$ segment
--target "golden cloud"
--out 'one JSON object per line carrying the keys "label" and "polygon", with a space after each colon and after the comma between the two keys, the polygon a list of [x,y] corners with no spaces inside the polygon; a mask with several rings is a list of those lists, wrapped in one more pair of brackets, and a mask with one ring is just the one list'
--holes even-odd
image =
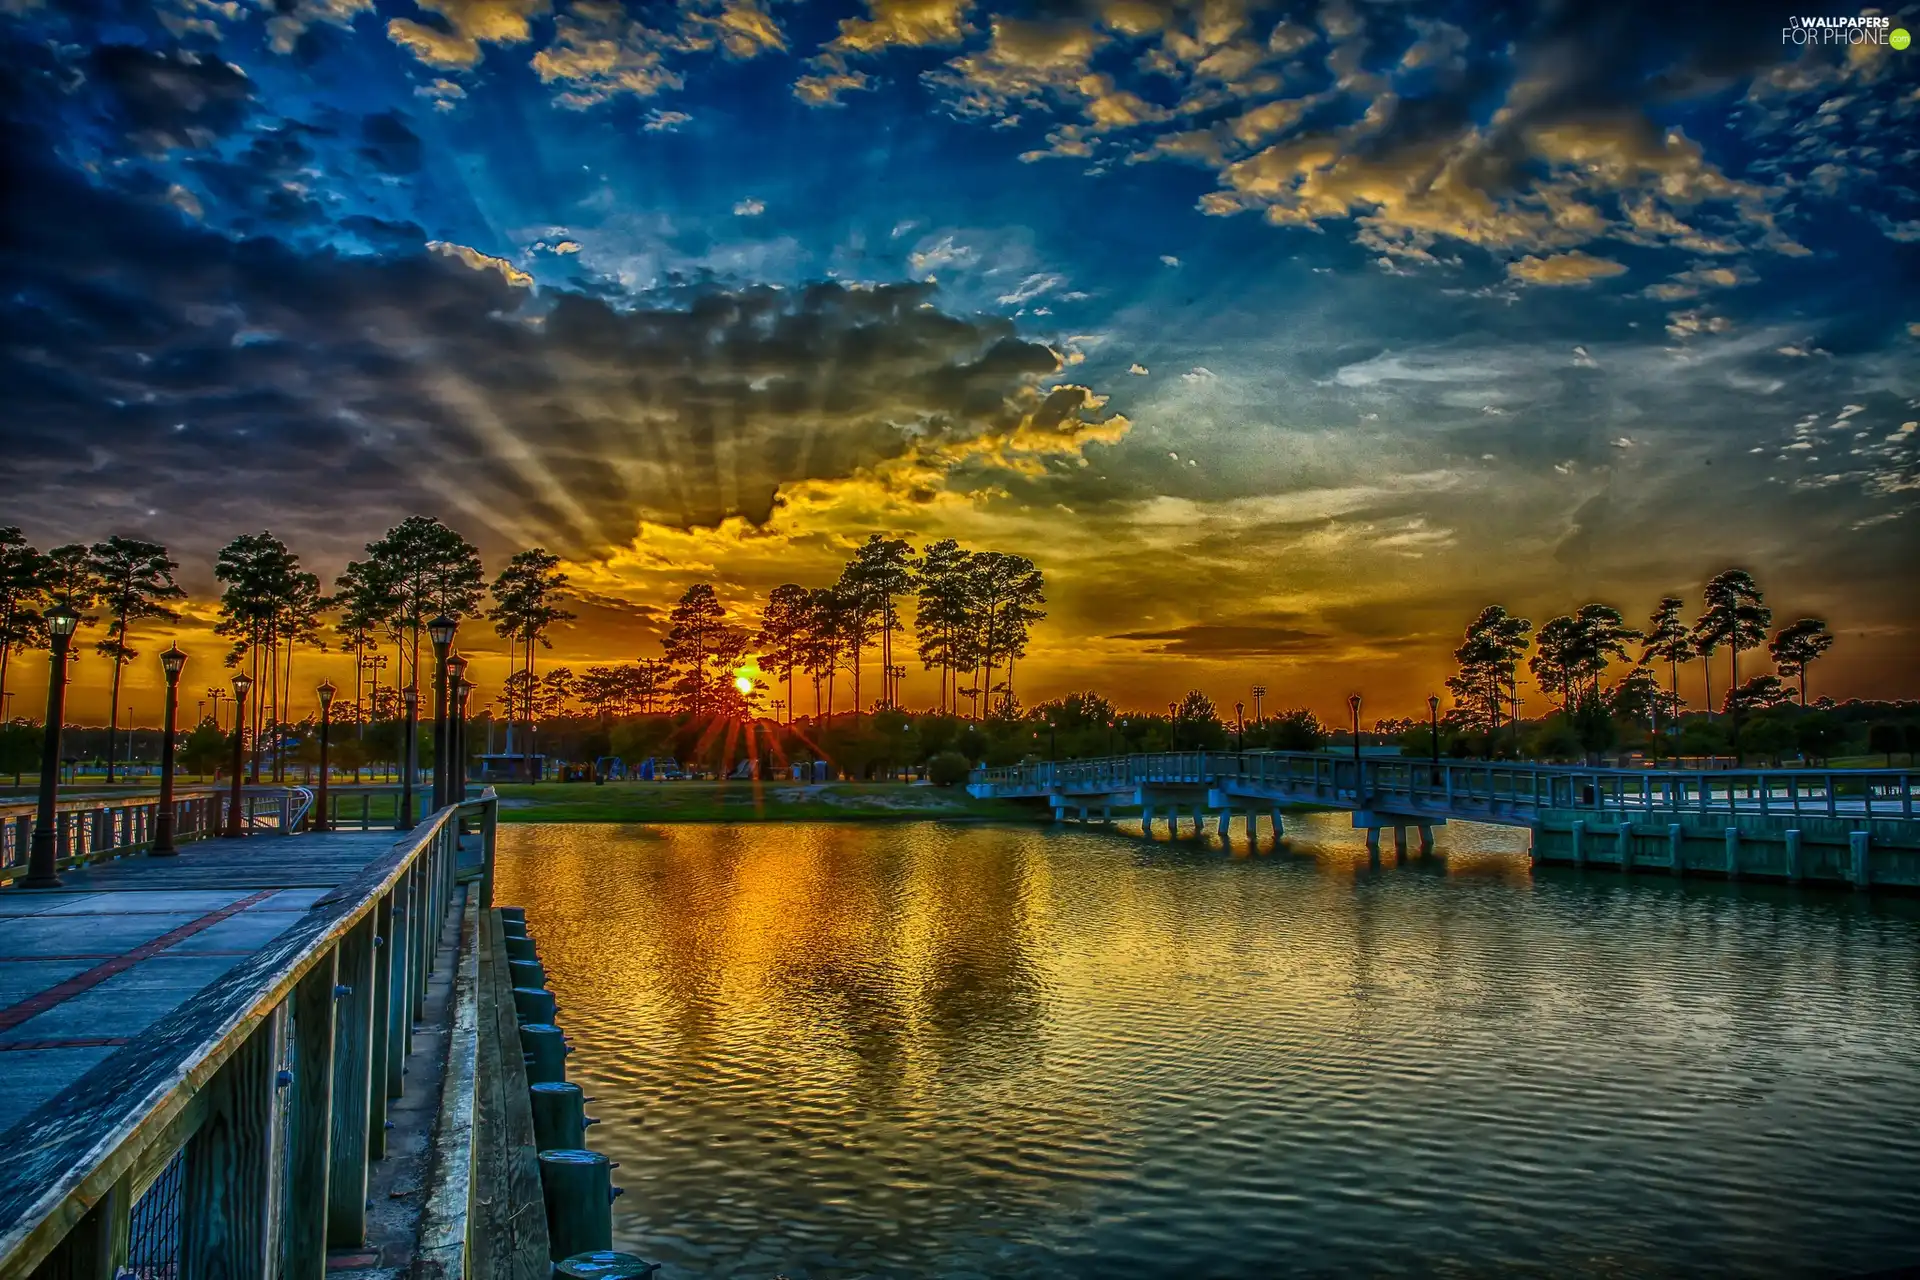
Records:
{"label": "golden cloud", "polygon": [[468,246],[438,240],[427,242],[425,247],[431,252],[454,259],[477,271],[491,270],[497,272],[511,285],[518,287],[528,287],[534,284],[534,278],[529,274],[516,268],[506,259],[486,254]]}
{"label": "golden cloud", "polygon": [[547,0],[419,0],[419,7],[446,20],[447,30],[406,19],[392,19],[388,25],[389,37],[429,65],[448,68],[471,67],[480,60],[482,43],[501,44],[523,43],[531,38],[530,19],[548,11]]}
{"label": "golden cloud", "polygon": [[1595,280],[1621,275],[1628,268],[1613,260],[1595,257],[1577,250],[1549,257],[1528,256],[1507,265],[1508,276],[1531,283],[1550,286],[1573,286],[1589,284]]}
{"label": "golden cloud", "polygon": [[964,19],[972,7],[971,0],[869,0],[870,19],[843,19],[839,25],[840,35],[828,45],[828,50],[846,53],[872,53],[890,46],[922,47],[958,44],[972,31]]}

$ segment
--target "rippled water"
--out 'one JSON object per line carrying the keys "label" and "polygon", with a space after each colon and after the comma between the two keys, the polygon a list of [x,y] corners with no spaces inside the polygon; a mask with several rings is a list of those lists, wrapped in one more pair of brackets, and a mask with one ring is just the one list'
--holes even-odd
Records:
{"label": "rippled water", "polygon": [[503,827],[498,900],[525,905],[575,1044],[571,1073],[596,1098],[590,1142],[619,1161],[616,1243],[665,1263],[664,1277],[1240,1277],[1377,1274],[1476,1276],[1842,1275],[1920,1263],[1920,904],[1757,886],[1528,869],[1520,833],[1461,824],[1444,829],[1436,856],[1370,864],[1341,815],[1293,819],[1287,851],[1096,830],[944,826]]}

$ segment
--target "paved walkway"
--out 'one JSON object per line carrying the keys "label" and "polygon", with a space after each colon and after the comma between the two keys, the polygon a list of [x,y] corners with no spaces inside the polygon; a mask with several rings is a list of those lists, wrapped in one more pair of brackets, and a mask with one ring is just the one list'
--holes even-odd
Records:
{"label": "paved walkway", "polygon": [[57,890],[0,889],[0,1072],[9,1084],[0,1094],[0,1138],[27,1114],[295,922],[317,899],[391,847],[401,833],[380,830],[322,835],[256,835],[240,841],[213,840],[185,845],[178,857],[161,859],[138,855],[61,873],[66,886]]}

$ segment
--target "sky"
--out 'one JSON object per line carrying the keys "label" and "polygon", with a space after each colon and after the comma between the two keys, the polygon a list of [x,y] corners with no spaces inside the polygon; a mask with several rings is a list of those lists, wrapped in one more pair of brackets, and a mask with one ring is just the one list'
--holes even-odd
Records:
{"label": "sky", "polygon": [[[152,5],[0,0],[6,186],[0,247],[0,517],[42,546],[118,533],[167,543],[194,598],[177,632],[211,684],[224,646],[209,635],[215,550],[236,534],[271,529],[326,578],[408,513],[440,516],[479,545],[490,569],[535,543],[565,557],[581,614],[543,663],[654,657],[664,608],[702,579],[745,619],[775,583],[824,584],[870,531],[1030,555],[1048,577],[1048,611],[1018,676],[1024,702],[1091,685],[1125,705],[1155,707],[1196,686],[1228,706],[1255,684],[1332,718],[1356,689],[1373,716],[1423,711],[1469,618],[1491,601],[1540,622],[1598,599],[1636,618],[1730,565],[1754,572],[1779,617],[1825,616],[1841,638],[1812,681],[1831,696],[1920,696],[1920,298],[1920,50],[1794,30],[1803,14],[1855,20],[1881,11],[1687,3],[1501,4],[1103,0],[1010,8],[953,0],[697,0],[629,7],[598,0],[172,0]],[[76,670],[75,709],[104,708],[105,661]],[[159,673],[141,662],[128,699],[148,722]],[[914,668],[905,701],[933,702],[936,679]],[[1920,4],[1888,19],[1920,32]]]}

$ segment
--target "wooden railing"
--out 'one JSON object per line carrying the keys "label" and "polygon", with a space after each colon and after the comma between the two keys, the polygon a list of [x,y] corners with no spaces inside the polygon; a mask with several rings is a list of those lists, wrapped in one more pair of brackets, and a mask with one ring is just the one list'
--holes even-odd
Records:
{"label": "wooden railing", "polygon": [[1006,796],[1092,794],[1142,785],[1207,786],[1289,801],[1352,808],[1379,807],[1412,814],[1522,820],[1546,809],[1573,809],[1615,814],[1677,812],[1913,819],[1920,790],[1920,771],[1910,769],[1674,771],[1447,761],[1279,752],[1186,752],[1039,763],[973,771],[970,782],[987,793]]}
{"label": "wooden railing", "polygon": [[[156,838],[160,802],[153,793],[106,797],[80,797],[59,802],[56,811],[56,856],[64,867],[141,850]],[[229,817],[230,793],[224,790],[202,789],[178,793],[173,801],[175,845],[221,834]],[[243,818],[248,828],[290,834],[302,821],[302,788],[277,786],[243,788]],[[0,803],[0,882],[8,879],[27,862],[36,816],[35,805],[28,803]]]}
{"label": "wooden railing", "polygon": [[37,1275],[112,1276],[125,1259],[131,1207],[163,1171],[177,1169],[179,1203],[174,1276],[321,1279],[328,1245],[356,1245],[365,1238],[368,1162],[384,1154],[387,1101],[399,1095],[414,1020],[422,1010],[440,926],[455,893],[461,824],[477,826],[483,841],[479,901],[491,892],[495,798],[491,794],[439,810],[351,881],[323,896],[292,926],[21,1121],[0,1158],[0,1280]]}

